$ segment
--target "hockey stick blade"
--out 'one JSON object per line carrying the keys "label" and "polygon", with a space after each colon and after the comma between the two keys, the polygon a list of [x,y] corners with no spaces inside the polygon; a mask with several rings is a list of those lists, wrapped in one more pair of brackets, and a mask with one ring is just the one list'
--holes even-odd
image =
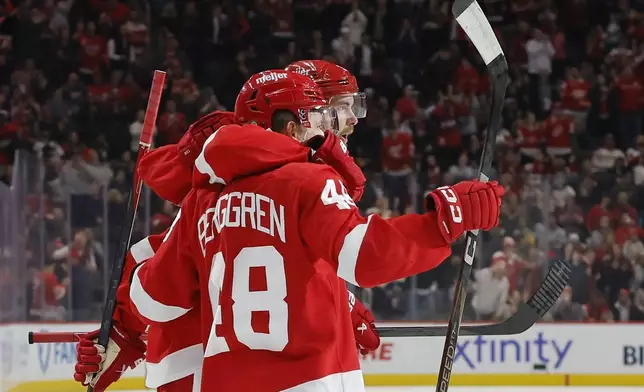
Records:
{"label": "hockey stick blade", "polygon": [[[499,323],[484,325],[477,325],[461,326],[459,335],[468,336],[484,335],[488,336],[503,335],[515,335],[523,333],[534,325],[554,304],[568,283],[571,272],[571,267],[565,260],[555,260],[537,291],[526,303],[522,303],[511,317]],[[432,336],[445,336],[448,331],[447,326],[417,326],[415,327],[377,327],[378,334],[382,337],[409,337]]]}

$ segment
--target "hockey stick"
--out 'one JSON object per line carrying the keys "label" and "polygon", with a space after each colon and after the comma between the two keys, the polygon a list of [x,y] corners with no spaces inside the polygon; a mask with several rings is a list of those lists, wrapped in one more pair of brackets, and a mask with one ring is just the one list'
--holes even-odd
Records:
{"label": "hockey stick", "polygon": [[[113,323],[113,315],[115,310],[117,290],[121,281],[126,255],[128,250],[141,191],[142,182],[137,174],[136,169],[142,157],[146,155],[150,148],[166,76],[165,72],[156,70],[154,73],[140,139],[138,155],[134,175],[133,188],[128,197],[125,219],[121,228],[119,247],[112,269],[109,286],[105,302],[98,341],[99,346],[107,347]],[[86,392],[93,392],[94,388],[90,384]]]}
{"label": "hockey stick", "polygon": [[[454,17],[474,45],[486,64],[492,83],[492,94],[491,111],[484,143],[478,174],[479,180],[486,182],[489,178],[487,174],[491,168],[496,140],[501,121],[502,109],[505,97],[505,93],[508,82],[508,66],[501,47],[490,24],[476,0],[456,0],[453,5],[452,10]],[[436,387],[436,392],[446,392],[449,386],[454,356],[469,283],[478,239],[479,231],[475,230],[466,233],[466,244],[461,265],[456,283],[453,302],[447,326],[447,332]]]}
{"label": "hockey stick", "polygon": [[[462,326],[459,335],[469,336],[480,335],[514,335],[519,334],[529,329],[551,308],[567,284],[571,270],[567,262],[560,260],[556,260],[549,270],[544,280],[536,292],[527,302],[520,305],[517,311],[510,318],[495,324]],[[446,326],[432,325],[430,326],[412,326],[376,327],[378,334],[382,337],[396,337],[445,336],[448,330]],[[79,342],[86,332],[29,332],[29,344],[42,343],[64,343]],[[141,339],[145,339],[147,335],[143,335]]]}
{"label": "hockey stick", "polygon": [[[464,326],[460,328],[459,335],[467,336],[482,335],[514,335],[522,333],[531,327],[552,307],[566,286],[570,277],[571,269],[569,264],[562,260],[555,260],[544,280],[536,292],[526,303],[522,303],[514,314],[502,322],[493,324]],[[445,336],[449,330],[447,326],[413,326],[411,327],[378,327],[377,331],[381,337],[407,337],[430,336]]]}

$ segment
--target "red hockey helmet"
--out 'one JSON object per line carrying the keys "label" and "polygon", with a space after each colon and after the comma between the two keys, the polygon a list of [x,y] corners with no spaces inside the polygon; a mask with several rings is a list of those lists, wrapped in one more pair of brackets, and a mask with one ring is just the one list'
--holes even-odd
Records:
{"label": "red hockey helmet", "polygon": [[270,127],[273,114],[278,110],[287,110],[293,113],[304,127],[325,130],[331,129],[335,123],[335,112],[326,102],[319,87],[309,78],[300,74],[283,70],[267,70],[254,75],[244,84],[237,98],[234,111],[237,119],[240,123],[255,123],[264,128]]}
{"label": "red hockey helmet", "polygon": [[348,70],[336,64],[322,60],[302,60],[293,63],[287,66],[286,70],[298,73],[310,77],[321,89],[325,99],[332,105],[332,98],[347,97],[352,98],[351,103],[351,109],[356,118],[364,118],[366,115],[366,99],[365,94],[358,91],[358,87],[356,79]]}

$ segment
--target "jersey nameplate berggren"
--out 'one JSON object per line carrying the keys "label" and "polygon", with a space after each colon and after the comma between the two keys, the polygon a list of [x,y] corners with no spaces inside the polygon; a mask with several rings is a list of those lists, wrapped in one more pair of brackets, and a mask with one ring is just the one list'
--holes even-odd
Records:
{"label": "jersey nameplate berggren", "polygon": [[223,195],[218,199],[215,207],[208,208],[201,216],[197,222],[199,239],[203,255],[205,255],[206,244],[214,238],[214,229],[219,234],[224,227],[235,228],[240,227],[253,229],[274,237],[278,236],[281,242],[286,243],[285,234],[285,209],[283,205],[276,203],[273,199],[261,194],[249,192],[233,192]]}

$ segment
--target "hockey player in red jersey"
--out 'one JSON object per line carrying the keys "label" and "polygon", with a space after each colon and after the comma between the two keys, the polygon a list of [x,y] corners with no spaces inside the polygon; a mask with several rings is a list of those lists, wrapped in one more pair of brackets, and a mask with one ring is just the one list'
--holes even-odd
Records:
{"label": "hockey player in red jersey", "polygon": [[[84,385],[93,384],[95,392],[102,392],[119,379],[124,368],[133,368],[146,356],[146,385],[161,392],[188,392],[193,390],[193,378],[199,380],[203,351],[200,336],[200,311],[196,309],[171,323],[149,326],[147,345],[140,338],[148,327],[132,314],[129,299],[129,278],[136,265],[144,262],[155,253],[167,232],[147,237],[132,246],[127,255],[123,273],[123,280],[117,292],[117,305],[114,317],[115,321],[107,351],[95,344],[98,334],[98,330],[85,335],[78,345],[74,379]],[[145,183],[162,198],[179,205],[191,188],[190,178],[194,162],[205,141],[214,131],[222,126],[235,123],[234,114],[229,112],[212,112],[191,125],[178,144],[164,146],[150,152],[140,163],[138,168],[139,174]]]}
{"label": "hockey player in red jersey", "polygon": [[[146,363],[147,371],[147,385],[164,392],[180,392],[192,390],[193,374],[198,376],[203,352],[200,346],[199,326],[199,313],[197,308],[180,319],[168,324],[153,325],[148,332]],[[85,385],[91,382],[97,392],[101,392],[119,378],[123,366],[133,367],[143,356],[146,347],[139,337],[147,327],[130,315],[127,292],[130,284],[126,280],[119,291],[115,328],[107,355],[95,343],[97,331],[86,335],[77,347],[78,361],[74,378]],[[142,163],[139,171],[143,179],[160,197],[179,205],[190,188],[190,176],[194,160],[207,137],[221,126],[233,123],[232,112],[214,112],[194,123],[178,145],[165,146],[151,152]],[[357,121],[357,117],[364,117],[365,112],[363,96],[359,93],[353,76],[344,69],[334,64],[323,61],[313,60],[307,64],[316,64],[319,71],[314,80],[324,86],[323,92],[326,100],[333,100],[344,117],[338,119],[348,136]],[[333,145],[339,143],[338,138],[328,138],[323,148],[318,149],[316,157],[328,163],[341,174],[349,186],[349,193],[358,197],[362,194],[365,179],[351,158],[342,150],[343,146]],[[375,330],[373,315],[350,294],[349,304],[357,345],[362,353],[377,349],[380,341]],[[166,233],[145,238],[133,246],[127,257],[124,275],[125,281],[136,264],[144,261],[156,251]],[[356,102],[355,109],[345,108],[348,99]],[[100,374],[94,374],[101,368]]]}
{"label": "hockey player in red jersey", "polygon": [[[348,139],[359,119],[365,117],[367,111],[365,93],[359,92],[356,78],[344,68],[324,60],[301,60],[293,63],[286,67],[286,71],[292,71],[310,77],[318,86],[329,105],[333,107],[337,115],[337,136],[342,140],[341,144],[334,135],[328,135],[325,140],[325,146],[338,142],[345,151]],[[327,151],[335,151],[335,149],[325,148],[317,150],[316,157],[331,166],[342,176],[346,183],[350,194],[354,201],[359,201],[364,191],[366,179],[359,168],[348,154],[339,154],[335,156],[328,156]],[[336,162],[340,157],[343,162]]]}
{"label": "hockey player in red jersey", "polygon": [[[241,121],[258,125],[225,126],[209,138],[195,163],[193,186],[170,230],[157,252],[133,272],[130,290],[134,310],[145,323],[152,325],[172,322],[198,307],[202,312],[202,337],[206,350],[201,391],[364,391],[349,315],[346,311],[347,292],[336,275],[358,286],[372,286],[434,268],[450,254],[450,243],[467,230],[489,230],[497,224],[503,188],[496,183],[469,181],[438,189],[427,197],[428,212],[421,215],[408,215],[386,221],[377,216],[361,217],[347,192],[342,178],[328,166],[310,163],[311,149],[300,142],[322,133],[332,111],[326,108],[318,87],[302,75],[277,70],[254,75],[241,91],[235,110]],[[278,132],[265,131],[266,126]]]}

